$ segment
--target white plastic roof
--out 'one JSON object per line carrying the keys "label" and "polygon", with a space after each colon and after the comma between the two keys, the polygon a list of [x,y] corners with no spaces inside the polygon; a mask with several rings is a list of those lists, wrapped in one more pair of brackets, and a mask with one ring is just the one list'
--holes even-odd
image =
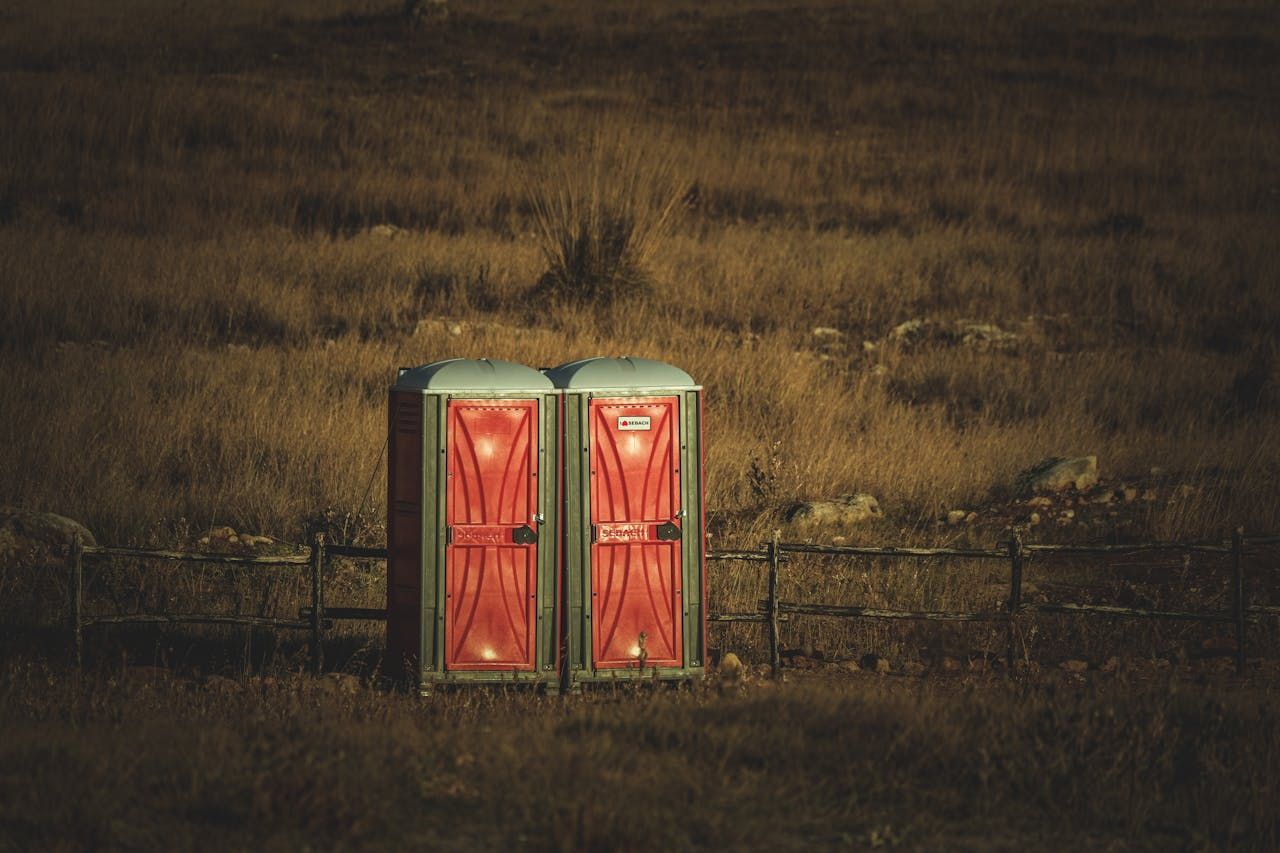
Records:
{"label": "white plastic roof", "polygon": [[699,387],[685,371],[665,363],[642,358],[624,357],[618,358],[600,357],[571,362],[546,370],[546,374],[558,389],[590,389],[623,390],[656,388],[661,389],[695,389]]}
{"label": "white plastic roof", "polygon": [[405,370],[399,375],[394,390],[449,391],[526,391],[541,393],[555,390],[551,380],[540,372],[526,366],[502,360],[457,358],[433,363]]}

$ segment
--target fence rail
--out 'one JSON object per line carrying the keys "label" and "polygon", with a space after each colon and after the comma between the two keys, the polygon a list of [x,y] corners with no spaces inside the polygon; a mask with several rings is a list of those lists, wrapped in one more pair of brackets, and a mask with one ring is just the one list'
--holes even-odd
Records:
{"label": "fence rail", "polygon": [[[706,620],[712,624],[763,624],[773,674],[781,674],[781,623],[799,617],[956,622],[1002,622],[1007,625],[1006,664],[1013,670],[1019,617],[1025,614],[1063,614],[1233,624],[1235,631],[1235,662],[1237,673],[1245,672],[1246,624],[1280,614],[1280,606],[1248,604],[1242,560],[1248,545],[1280,545],[1280,535],[1245,537],[1241,528],[1236,528],[1229,543],[1203,542],[1147,542],[1119,545],[1079,545],[1025,544],[1016,536],[996,549],[836,546],[781,542],[779,531],[757,550],[720,550],[706,553],[708,562],[741,562],[763,564],[767,569],[767,595],[753,612],[710,612]],[[83,628],[95,625],[148,624],[220,624],[310,631],[311,667],[318,672],[323,664],[323,633],[336,620],[386,620],[385,609],[325,605],[324,574],[331,558],[387,560],[387,548],[328,544],[318,535],[305,555],[251,556],[83,545],[77,536],[69,551],[71,571],[69,615],[77,665],[83,664]],[[84,614],[84,560],[109,560],[117,557],[254,567],[306,568],[311,604],[300,609],[297,619],[231,614]],[[940,557],[1005,561],[1009,566],[1009,592],[1004,609],[983,611],[913,611],[826,603],[781,601],[779,590],[781,566],[798,555],[903,559]],[[1159,551],[1229,555],[1231,564],[1231,610],[1215,612],[1166,610],[1067,602],[1029,604],[1022,602],[1022,575],[1026,560],[1033,556],[1096,556]]]}

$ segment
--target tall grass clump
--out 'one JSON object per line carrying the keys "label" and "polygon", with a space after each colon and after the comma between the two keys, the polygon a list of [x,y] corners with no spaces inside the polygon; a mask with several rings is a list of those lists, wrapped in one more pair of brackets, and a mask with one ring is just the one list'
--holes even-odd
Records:
{"label": "tall grass clump", "polygon": [[673,232],[685,191],[670,162],[648,146],[625,143],[621,138],[598,133],[581,155],[568,157],[531,181],[530,196],[536,240],[547,265],[534,290],[537,295],[557,302],[608,304],[653,292],[651,261],[664,240]]}

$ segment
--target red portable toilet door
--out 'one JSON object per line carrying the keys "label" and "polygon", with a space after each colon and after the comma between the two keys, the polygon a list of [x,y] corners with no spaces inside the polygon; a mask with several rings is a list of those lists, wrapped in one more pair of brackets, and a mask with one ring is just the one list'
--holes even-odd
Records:
{"label": "red portable toilet door", "polygon": [[445,668],[452,670],[532,670],[535,665],[534,626],[536,621],[538,404],[535,400],[450,400],[447,423],[447,537],[445,569]]}
{"label": "red portable toilet door", "polygon": [[674,397],[594,399],[590,402],[591,443],[591,557],[593,661],[596,668],[648,666],[678,666],[682,665],[681,538],[678,399]]}

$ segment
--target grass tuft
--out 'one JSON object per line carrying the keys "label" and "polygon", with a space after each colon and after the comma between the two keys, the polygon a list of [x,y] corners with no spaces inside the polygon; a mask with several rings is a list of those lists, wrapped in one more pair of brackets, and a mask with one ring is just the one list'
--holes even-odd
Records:
{"label": "grass tuft", "polygon": [[598,132],[582,155],[564,160],[534,182],[530,191],[537,244],[548,266],[535,287],[534,294],[557,303],[609,304],[648,295],[655,289],[651,261],[664,240],[672,234],[686,189],[675,177],[669,161],[659,160],[655,151],[625,144],[618,138]]}

